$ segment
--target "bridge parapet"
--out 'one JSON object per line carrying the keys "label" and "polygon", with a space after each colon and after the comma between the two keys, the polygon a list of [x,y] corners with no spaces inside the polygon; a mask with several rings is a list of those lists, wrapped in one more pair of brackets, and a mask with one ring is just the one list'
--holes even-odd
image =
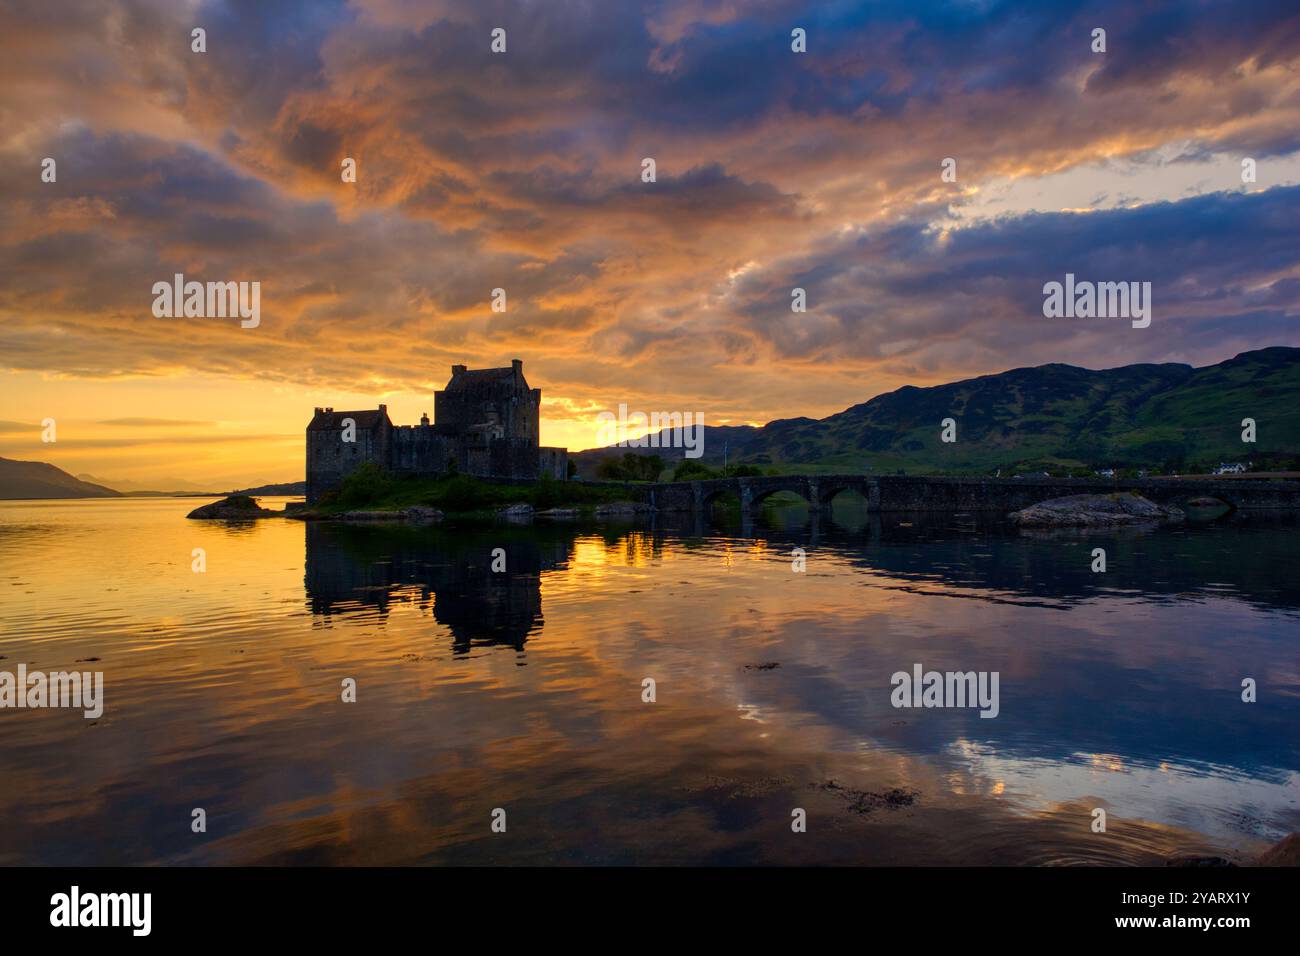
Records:
{"label": "bridge parapet", "polygon": [[778,492],[792,492],[816,508],[826,508],[839,493],[850,490],[863,494],[871,511],[1012,511],[1053,498],[1082,494],[1107,494],[1132,490],[1158,503],[1175,503],[1197,497],[1213,497],[1238,510],[1300,510],[1300,482],[1161,478],[1131,479],[1005,478],[842,475],[780,475],[647,484],[598,482],[592,485],[624,488],[629,498],[643,501],[657,510],[706,512],[720,495],[732,494],[739,498],[745,515],[757,513],[765,499]]}
{"label": "bridge parapet", "polygon": [[874,492],[873,478],[865,475],[778,475],[711,479],[689,482],[626,486],[659,511],[705,511],[721,496],[730,494],[738,498],[745,514],[753,515],[760,510],[764,501],[772,495],[783,492],[791,493],[803,499],[814,508],[827,508],[835,496],[846,490],[858,491],[869,500]]}

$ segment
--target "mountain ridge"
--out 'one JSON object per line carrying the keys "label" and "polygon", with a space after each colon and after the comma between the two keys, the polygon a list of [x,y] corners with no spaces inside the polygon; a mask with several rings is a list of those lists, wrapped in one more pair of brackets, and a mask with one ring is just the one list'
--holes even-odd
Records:
{"label": "mountain ridge", "polygon": [[121,493],[105,486],[83,481],[52,465],[44,462],[19,460],[0,457],[0,500],[67,498],[91,498],[122,497]]}
{"label": "mountain ridge", "polygon": [[[1222,362],[1198,368],[1185,363],[1144,363],[1097,370],[1060,363],[1021,367],[934,386],[905,385],[818,420],[805,417],[777,419],[762,426],[705,426],[703,464],[721,465],[725,436],[728,462],[782,470],[986,474],[1002,469],[1126,467],[1177,470],[1199,463],[1298,454],[1300,446],[1300,347],[1273,346],[1241,353]],[[600,461],[626,453],[657,454],[670,463],[683,457],[681,448],[601,448],[571,454],[582,476],[593,476]],[[1251,445],[1241,440],[1243,418],[1257,421],[1257,441]],[[956,442],[941,442],[943,419],[956,421]]]}
{"label": "mountain ridge", "polygon": [[125,483],[135,486],[132,490],[124,490],[86,479],[93,477],[87,474],[75,476],[49,463],[0,457],[0,500],[37,500],[79,498],[156,497],[215,497],[235,494],[277,496],[294,496],[305,494],[305,481],[271,483],[250,488],[224,492],[211,492],[199,490],[199,486],[168,491],[152,490],[142,483]]}

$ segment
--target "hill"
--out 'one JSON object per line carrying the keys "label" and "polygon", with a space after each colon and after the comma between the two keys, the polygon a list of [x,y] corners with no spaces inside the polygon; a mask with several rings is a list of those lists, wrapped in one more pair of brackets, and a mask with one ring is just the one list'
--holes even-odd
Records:
{"label": "hill", "polygon": [[[1135,365],[1096,371],[1062,364],[1017,369],[934,387],[906,386],[820,420],[801,418],[777,420],[759,428],[706,427],[703,462],[713,466],[721,464],[725,437],[730,464],[750,464],[782,471],[985,474],[998,470],[1063,470],[1108,467],[1183,471],[1224,461],[1287,462],[1300,451],[1300,348],[1273,347],[1241,354],[1220,364],[1199,368],[1176,363]],[[629,449],[594,449],[572,455],[583,477],[592,476],[599,461]],[[1241,421],[1249,416],[1258,423],[1257,444],[1241,442]],[[681,449],[630,449],[674,462],[682,457]],[[956,421],[957,442],[941,442],[941,422],[950,417]]]}
{"label": "hill", "polygon": [[157,497],[180,496],[191,494],[204,494],[206,490],[204,486],[198,485],[183,479],[165,478],[147,482],[141,482],[118,478],[107,478],[87,473],[80,473],[76,475],[79,480],[108,487],[120,492],[125,496]]}
{"label": "hill", "polygon": [[107,480],[117,487],[111,487],[102,479],[94,479],[90,474],[81,474],[75,477],[47,463],[18,461],[0,458],[0,499],[84,498],[89,497],[210,497],[231,495],[300,496],[305,494],[305,481],[268,484],[229,492],[204,491],[199,485],[177,479],[157,483],[157,487],[167,487],[173,490],[155,490],[147,483]]}
{"label": "hill", "polygon": [[0,458],[0,499],[94,498],[111,497],[121,497],[120,493],[104,486],[83,481],[48,463]]}
{"label": "hill", "polygon": [[304,479],[299,481],[269,484],[223,493],[227,495],[258,496],[302,496],[306,494],[306,483]]}

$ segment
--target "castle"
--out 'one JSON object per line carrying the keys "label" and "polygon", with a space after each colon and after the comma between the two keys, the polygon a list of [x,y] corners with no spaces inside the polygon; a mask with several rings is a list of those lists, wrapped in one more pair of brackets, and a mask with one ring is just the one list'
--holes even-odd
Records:
{"label": "castle", "polygon": [[434,423],[424,414],[418,426],[394,426],[388,418],[386,404],[376,410],[344,411],[318,407],[307,428],[306,495],[308,503],[315,503],[323,493],[338,488],[344,478],[364,462],[374,462],[392,473],[434,477],[454,472],[473,476],[512,479],[567,478],[567,449],[539,446],[541,389],[530,389],[523,375],[522,361],[515,359],[508,368],[470,370],[464,365],[452,365],[452,376],[445,389],[434,393]]}

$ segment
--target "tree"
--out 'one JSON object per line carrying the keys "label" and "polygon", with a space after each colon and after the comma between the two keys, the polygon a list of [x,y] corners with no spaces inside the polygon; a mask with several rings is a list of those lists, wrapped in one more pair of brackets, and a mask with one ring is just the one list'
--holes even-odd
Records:
{"label": "tree", "polygon": [[643,456],[628,452],[619,459],[612,458],[602,461],[597,468],[597,475],[600,479],[615,481],[656,481],[663,468],[663,460],[658,456]]}
{"label": "tree", "polygon": [[683,459],[674,470],[672,477],[672,481],[684,481],[705,480],[718,477],[717,473],[695,460]]}

